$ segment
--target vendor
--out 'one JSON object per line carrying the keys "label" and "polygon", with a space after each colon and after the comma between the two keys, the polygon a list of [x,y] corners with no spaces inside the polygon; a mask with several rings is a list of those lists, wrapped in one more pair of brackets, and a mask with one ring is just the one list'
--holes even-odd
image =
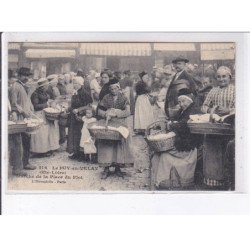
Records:
{"label": "vendor", "polygon": [[[225,171],[224,167],[225,163],[225,154],[226,146],[228,142],[231,138],[227,136],[223,135],[205,135],[204,144],[203,161],[203,165],[204,181],[205,187],[219,189],[223,189],[225,182]],[[232,76],[231,71],[228,67],[222,66],[217,70],[216,78],[218,86],[212,88],[208,94],[205,100],[201,109],[203,113],[210,113],[213,109],[216,114],[222,116],[227,115],[235,112],[235,86],[231,82]]]}
{"label": "vendor", "polygon": [[153,182],[156,188],[161,190],[172,189],[182,189],[193,188],[194,184],[194,176],[197,160],[197,148],[201,142],[200,137],[198,136],[191,135],[187,124],[190,115],[195,114],[199,112],[195,106],[193,100],[193,96],[189,89],[183,89],[179,92],[178,101],[180,106],[180,110],[175,118],[175,121],[168,123],[168,128],[176,134],[174,148],[166,152],[159,153],[155,153],[152,159],[152,173]]}
{"label": "vendor", "polygon": [[43,109],[47,108],[48,106],[49,94],[48,96],[47,91],[49,84],[47,78],[40,78],[38,81],[38,86],[34,93],[33,93],[31,97],[31,101],[34,107],[36,117],[44,120],[43,126],[38,129],[35,134],[31,134],[31,152],[45,156],[51,155],[55,150],[59,149],[59,132],[58,121],[50,121],[46,120],[45,115]]}
{"label": "vendor", "polygon": [[[104,168],[101,179],[106,179],[110,174],[110,167],[115,167],[115,174],[120,177],[123,177],[125,173],[121,171],[121,168],[126,167],[133,166],[133,159],[131,147],[131,135],[129,135],[127,139],[122,139],[121,141],[107,140],[98,140],[98,162],[100,167]],[[109,119],[114,123],[123,124],[127,127],[127,119],[130,115],[130,105],[128,100],[124,94],[120,92],[120,85],[116,79],[109,80],[109,87],[110,93],[104,96],[102,100],[99,104],[98,115],[104,119]]]}
{"label": "vendor", "polygon": [[74,160],[78,160],[80,161],[85,160],[83,155],[80,151],[80,146],[81,132],[83,125],[82,119],[78,119],[78,116],[82,116],[85,115],[85,107],[92,103],[92,99],[90,95],[85,91],[84,86],[84,80],[82,77],[78,76],[76,77],[75,77],[73,81],[74,87],[74,93],[71,99],[71,104],[69,110],[70,114],[69,115],[68,140],[67,141],[67,151],[69,154],[69,158]]}

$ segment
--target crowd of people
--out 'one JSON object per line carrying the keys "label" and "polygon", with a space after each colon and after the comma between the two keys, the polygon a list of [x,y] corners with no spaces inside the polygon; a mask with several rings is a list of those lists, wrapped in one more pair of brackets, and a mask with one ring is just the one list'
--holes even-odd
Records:
{"label": "crowd of people", "polygon": [[[28,171],[37,168],[29,163],[30,155],[37,157],[46,157],[55,154],[62,145],[67,144],[67,150],[70,159],[82,162],[89,161],[97,164],[104,169],[100,178],[107,179],[112,171],[119,177],[126,175],[125,169],[133,166],[134,162],[132,146],[133,136],[145,136],[145,131],[149,125],[160,119],[166,119],[168,130],[174,131],[176,135],[175,145],[174,149],[164,152],[154,154],[151,160],[154,186],[158,189],[188,188],[195,186],[195,174],[199,160],[199,152],[203,149],[201,158],[203,167],[202,182],[207,188],[226,189],[234,189],[234,138],[227,136],[204,136],[191,134],[187,126],[187,122],[191,114],[209,113],[213,112],[221,116],[235,113],[235,88],[233,83],[231,70],[227,66],[222,66],[215,70],[211,64],[202,74],[198,69],[198,65],[190,64],[188,58],[178,57],[171,64],[161,68],[153,67],[152,72],[132,72],[128,70],[121,72],[114,72],[107,68],[100,72],[91,69],[87,72],[80,69],[76,72],[69,72],[62,74],[54,74],[38,79],[33,78],[31,70],[23,67],[15,71],[9,69],[9,120],[16,121],[31,117],[38,118],[44,121],[43,125],[34,133],[18,133],[9,135],[9,159],[13,175],[26,176]],[[107,119],[112,124],[118,123],[128,127],[131,120],[133,125],[128,136],[122,140],[95,140],[89,133],[88,124],[98,121],[105,123]],[[45,115],[44,108],[55,107],[61,104],[62,111],[59,120],[48,120]]]}

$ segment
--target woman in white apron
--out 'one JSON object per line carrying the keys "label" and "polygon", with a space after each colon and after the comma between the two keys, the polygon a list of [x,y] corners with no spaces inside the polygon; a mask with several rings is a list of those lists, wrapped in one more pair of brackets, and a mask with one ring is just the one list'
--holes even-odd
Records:
{"label": "woman in white apron", "polygon": [[47,94],[48,82],[46,78],[41,78],[38,82],[38,87],[31,97],[31,101],[34,107],[35,113],[36,116],[44,120],[44,124],[35,133],[31,135],[31,151],[32,153],[41,154],[49,153],[50,154],[55,150],[59,149],[59,132],[58,121],[50,121],[46,120],[45,115],[43,109],[48,107],[48,105],[49,95]]}

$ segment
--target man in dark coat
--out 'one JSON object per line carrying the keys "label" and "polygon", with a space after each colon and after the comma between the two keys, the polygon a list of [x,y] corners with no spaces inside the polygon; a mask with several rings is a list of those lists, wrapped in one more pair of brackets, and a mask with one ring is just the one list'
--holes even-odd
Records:
{"label": "man in dark coat", "polygon": [[[22,120],[25,118],[30,116],[34,109],[26,90],[25,84],[32,73],[31,73],[29,68],[22,67],[18,71],[18,80],[10,87],[9,94],[9,98],[11,106],[11,113],[13,121]],[[25,175],[22,169],[29,170],[33,170],[37,167],[32,166],[29,162],[30,154],[30,135],[21,132],[22,148],[18,148],[18,142],[16,141],[17,145],[13,145],[13,150],[15,151],[14,155],[21,152],[22,162],[16,163],[13,166],[14,168],[12,172],[16,175]]]}
{"label": "man in dark coat", "polygon": [[169,109],[174,108],[175,104],[176,106],[178,102],[177,84],[179,80],[184,80],[188,83],[186,87],[193,93],[195,99],[194,101],[196,106],[198,105],[196,100],[197,92],[198,87],[197,86],[198,84],[191,74],[189,74],[185,69],[186,65],[189,61],[189,60],[181,56],[173,60],[172,62],[177,72],[170,83],[166,96],[165,107],[165,112],[168,117],[171,116],[169,112]]}

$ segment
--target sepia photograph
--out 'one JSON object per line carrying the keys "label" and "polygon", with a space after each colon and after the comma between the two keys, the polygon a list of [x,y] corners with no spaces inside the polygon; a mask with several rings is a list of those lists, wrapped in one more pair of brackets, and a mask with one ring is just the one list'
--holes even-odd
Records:
{"label": "sepia photograph", "polygon": [[235,116],[236,112],[235,99],[235,83],[237,78],[236,65],[236,43],[232,41],[209,42],[109,42],[78,42],[8,42],[7,59],[8,80],[1,83],[6,86],[8,115],[6,119],[8,134],[8,143],[6,155],[7,181],[7,191],[81,191],[85,192],[124,191],[235,191]]}

